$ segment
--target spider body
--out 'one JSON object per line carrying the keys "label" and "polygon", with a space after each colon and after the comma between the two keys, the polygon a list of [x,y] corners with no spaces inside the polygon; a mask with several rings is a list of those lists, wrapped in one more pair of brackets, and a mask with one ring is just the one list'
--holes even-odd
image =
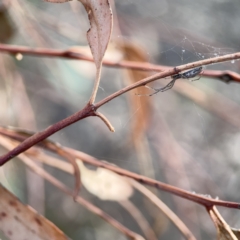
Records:
{"label": "spider body", "polygon": [[[162,88],[160,88],[158,89],[147,86],[145,87],[147,87],[154,90],[155,92],[149,95],[150,96],[157,94],[159,92],[163,92],[168,90],[172,88],[174,84],[177,79],[188,79],[193,78],[200,74],[202,71],[202,66],[200,66],[182,73],[177,74],[172,76],[172,81],[170,81],[167,85]],[[200,77],[198,79],[192,80],[194,81],[198,80]]]}
{"label": "spider body", "polygon": [[175,79],[180,79],[180,78],[184,79],[188,79],[193,78],[198,75],[202,72],[202,66],[201,66],[190,70],[183,73],[178,74],[173,76],[172,78]]}

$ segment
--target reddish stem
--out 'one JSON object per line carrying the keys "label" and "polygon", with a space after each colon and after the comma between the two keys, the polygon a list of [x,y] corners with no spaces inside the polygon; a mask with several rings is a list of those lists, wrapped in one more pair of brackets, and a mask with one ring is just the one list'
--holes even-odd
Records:
{"label": "reddish stem", "polygon": [[42,141],[48,137],[52,135],[58,131],[82,119],[90,116],[93,115],[94,110],[91,105],[87,105],[85,108],[66,118],[50,126],[44,130],[37,133],[28,138],[21,143],[15,148],[4,155],[0,157],[0,166],[4,165],[5,163],[14,157],[25,151],[36,144]]}

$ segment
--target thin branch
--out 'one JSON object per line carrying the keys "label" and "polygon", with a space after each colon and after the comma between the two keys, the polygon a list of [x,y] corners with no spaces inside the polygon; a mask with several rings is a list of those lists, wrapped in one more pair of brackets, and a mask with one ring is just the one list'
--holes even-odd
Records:
{"label": "thin branch", "polygon": [[[173,223],[179,230],[187,240],[196,240],[196,239],[189,229],[187,227],[177,215],[170,209],[155,195],[152,192],[142,185],[134,180],[129,178],[127,178],[134,187],[138,190],[157,206]],[[53,157],[47,155],[41,152],[37,153],[36,155],[35,152],[34,153],[32,148],[27,154],[36,157],[36,160],[40,161],[43,163],[53,167],[69,173],[69,174],[73,174],[73,169],[71,165],[70,164]],[[143,220],[143,225],[144,225],[143,229],[147,229],[150,227],[144,222],[147,220]],[[155,238],[151,236],[154,233],[151,233],[148,238],[149,239]],[[145,235],[148,236],[148,231],[146,231]],[[134,215],[137,222],[138,217]],[[120,204],[123,202],[119,202]],[[139,210],[136,211],[139,212]],[[124,203],[123,204],[125,207]]]}
{"label": "thin branch", "polygon": [[115,132],[115,129],[114,128],[109,121],[104,115],[99,112],[95,112],[95,114],[94,115],[100,118],[101,120],[102,118],[102,120],[107,126],[111,132]]}
{"label": "thin branch", "polygon": [[154,204],[166,215],[179,230],[187,240],[196,240],[196,239],[193,234],[182,221],[166,204],[161,201],[158,197],[145,187],[139,183],[132,179],[128,178],[128,181],[139,191],[144,195]]}
{"label": "thin branch", "polygon": [[58,153],[61,157],[62,156],[70,162],[72,166],[74,171],[73,172],[75,180],[75,187],[73,195],[74,195],[74,201],[76,196],[77,197],[78,194],[81,187],[81,178],[80,171],[75,158],[71,155],[66,153],[66,152],[61,149],[58,149]]}
{"label": "thin branch", "polygon": [[[99,160],[87,154],[67,147],[63,147],[59,144],[56,144],[49,140],[45,140],[38,145],[54,152],[58,152],[51,146],[54,144],[56,148],[60,148],[67,153],[77,158],[78,158],[87,163],[95,166],[105,168],[109,170],[113,171],[119,174],[133,179],[139,182],[156,188],[170,193],[197,203],[206,207],[210,207],[214,205],[219,206],[230,208],[240,209],[240,203],[234,202],[224,201],[216,199],[209,198],[209,197],[202,194],[191,193],[191,192],[172,186],[144,176],[140,175],[105,162]],[[15,137],[13,133],[8,134],[5,128],[0,128],[0,133],[5,136],[7,136],[18,141],[24,141],[29,135],[29,133],[25,133],[25,135],[15,133]]]}
{"label": "thin branch", "polygon": [[[21,46],[2,44],[0,44],[0,52],[4,52],[9,53],[16,54],[20,53],[24,55],[30,55],[40,57],[57,57],[75,60],[82,60],[92,62],[94,62],[93,58],[85,53],[85,51],[80,52],[80,48],[79,46],[78,51],[70,50],[72,49],[62,50],[55,50],[47,48],[33,48]],[[145,63],[130,61],[126,61],[116,62],[107,60],[103,60],[103,65],[116,68],[127,68],[136,70],[149,71],[161,71],[166,70],[166,67],[161,66],[153,64]]]}
{"label": "thin branch", "polygon": [[[46,48],[34,48],[4,44],[0,44],[0,52],[4,52],[9,53],[16,54],[20,53],[24,55],[31,55],[39,57],[57,57],[76,60],[82,60],[92,62],[94,62],[92,57],[87,55],[85,51],[80,52],[82,48],[78,47],[78,52],[71,49],[63,50],[57,50]],[[103,60],[103,65],[110,67],[119,68],[123,68],[136,70],[147,71],[155,71],[160,72],[168,70],[171,67],[167,66],[164,66],[147,63],[131,61],[127,61],[123,60],[120,62],[111,61],[107,60]],[[219,79],[227,83],[231,81],[240,82],[240,76],[238,73],[231,71],[204,70],[204,72],[200,75]]]}
{"label": "thin branch", "polygon": [[60,130],[82,119],[93,115],[93,114],[98,108],[117,97],[129,91],[138,87],[143,86],[153,81],[166,77],[178,74],[179,72],[193,68],[205,65],[221,62],[229,61],[235,59],[240,59],[240,52],[226,55],[218,57],[211,58],[182,65],[177,67],[171,68],[163,72],[155,74],[149,77],[145,78],[122,89],[114,93],[100,101],[94,105],[87,104],[83,109],[64,119],[50,126],[41,132],[35,134],[21,143],[17,147],[10,151],[6,154],[0,157],[0,166],[1,166],[14,157],[21,153],[43,140]]}
{"label": "thin branch", "polygon": [[207,77],[219,79],[226,83],[228,83],[232,81],[236,82],[240,82],[240,75],[237,73],[232,71],[224,70],[226,71],[212,70],[205,70],[203,74],[202,75]]}
{"label": "thin branch", "polygon": [[[83,198],[79,196],[75,196],[65,185],[40,167],[32,160],[28,157],[27,158],[27,153],[26,153],[19,155],[19,158],[33,171],[51,183],[59,189],[65,193],[71,196],[75,197],[75,200],[90,211],[103,219],[114,227],[120,231],[129,238],[135,240],[144,240],[143,237],[127,228],[106,213],[102,210]],[[0,137],[1,145],[8,149],[11,149],[14,145],[8,140],[4,137]]]}
{"label": "thin branch", "polygon": [[147,240],[157,240],[157,237],[155,233],[149,224],[149,223],[141,211],[129,200],[124,200],[126,201],[120,201],[118,202],[133,218],[137,223],[141,229],[145,236]]}
{"label": "thin branch", "polygon": [[212,64],[217,63],[224,62],[240,58],[240,52],[236,52],[238,53],[223,55],[225,56],[216,57],[193,62],[175,67],[170,68],[167,70],[160,73],[157,73],[149,77],[145,78],[122,89],[114,93],[95,104],[96,109],[97,109],[108,102],[121,95],[131,90],[141,86],[144,86],[149,83],[156,80],[170,76],[175,75],[182,71],[198,67]]}
{"label": "thin branch", "polygon": [[[95,66],[97,67],[96,76],[92,92],[89,102],[89,105],[93,105],[95,101],[99,86],[100,82],[101,75],[102,65],[102,60],[101,63],[99,66]],[[106,121],[104,121],[106,124],[107,119],[105,118]]]}
{"label": "thin branch", "polygon": [[63,147],[69,154],[72,154],[76,156],[76,158],[80,158],[83,161],[89,164],[99,167],[105,168],[109,170],[113,171],[123,176],[125,176],[133,179],[143,184],[145,184],[181,197],[189,200],[204,206],[214,206],[212,205],[223,206],[229,208],[231,208],[240,209],[240,203],[234,202],[225,201],[209,198],[209,197],[202,194],[197,194],[172,186],[144,176],[140,175],[113,165],[108,163],[104,161],[100,161],[93,157],[85,153],[69,148]]}
{"label": "thin branch", "polygon": [[86,107],[70,116],[50,126],[44,130],[33,135],[25,140],[20,144],[12,150],[10,151],[6,154],[0,157],[0,166],[1,166],[14,157],[25,151],[31,147],[47,138],[58,131],[82,119],[92,115],[93,110],[91,106],[87,105]]}
{"label": "thin branch", "polygon": [[[79,53],[79,49],[78,47],[78,52],[74,52],[71,49],[64,51],[55,50],[38,48],[37,49],[33,49],[25,47],[11,46],[3,44],[0,44],[0,51],[3,50],[1,51],[17,52],[22,51],[23,54],[36,54],[36,55],[40,54],[40,56],[54,56],[58,57],[61,56],[73,58],[71,53],[75,54],[80,55],[80,59],[92,61],[94,60],[92,58],[87,56],[83,51]],[[216,78],[228,83],[228,82],[233,81],[240,82],[240,75],[234,72],[230,71],[221,71],[205,70],[201,75],[207,76],[209,77]],[[130,66],[133,62],[127,62],[126,66],[125,64],[124,60],[122,63],[119,63],[119,66],[126,67],[126,68],[131,67],[138,69],[147,70],[158,70],[169,69],[169,67],[166,67],[154,65],[139,62],[135,62],[134,61],[134,66]],[[111,131],[114,129],[106,118],[102,118],[102,120],[106,123],[110,130]],[[115,62],[110,62],[110,66],[115,66]],[[105,63],[108,64],[108,62]],[[83,55],[84,57],[81,56]],[[155,93],[151,94],[152,95]]]}

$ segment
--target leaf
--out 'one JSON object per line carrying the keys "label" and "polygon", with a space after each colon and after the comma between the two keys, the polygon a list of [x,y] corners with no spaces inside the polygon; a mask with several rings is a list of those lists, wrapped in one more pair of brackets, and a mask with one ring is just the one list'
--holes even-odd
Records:
{"label": "leaf", "polygon": [[121,201],[126,200],[132,195],[133,191],[133,189],[129,182],[123,177],[109,170],[102,168],[97,168],[97,170],[96,171],[86,168],[82,161],[78,160],[77,161],[77,165],[78,163],[81,173],[81,180],[83,185],[89,192],[103,200]]}
{"label": "leaf", "polygon": [[[102,60],[108,45],[110,38],[112,30],[113,20],[111,8],[108,0],[78,0],[83,4],[88,15],[89,21],[91,26],[87,33],[87,37],[88,41],[93,57],[95,63],[98,70],[102,64]],[[44,0],[52,3],[64,3],[72,0]]]}
{"label": "leaf", "polygon": [[[128,95],[129,106],[131,107],[131,112],[134,112],[134,116],[131,120],[132,125],[132,129],[131,136],[134,143],[137,144],[137,142],[142,142],[142,138],[145,137],[145,132],[148,126],[150,121],[150,117],[152,113],[152,98],[146,97],[136,96],[136,94],[140,93],[144,95],[149,94],[149,90],[145,87],[134,89],[133,93]],[[124,55],[124,60],[141,62],[148,63],[148,58],[146,52],[142,47],[140,47],[135,43],[124,41],[118,43]],[[149,76],[149,73],[147,72],[128,69],[127,72],[129,76],[128,80],[130,83],[134,83],[140,80]]]}
{"label": "leaf", "polygon": [[240,229],[231,228],[232,232],[234,233],[238,240],[240,240]]}
{"label": "leaf", "polygon": [[98,70],[101,66],[103,57],[107,48],[110,38],[112,30],[112,26],[113,22],[112,13],[108,0],[79,0],[84,6],[88,14],[89,21],[91,26],[87,33],[88,42],[92,52],[93,58],[97,68]]}
{"label": "leaf", "polygon": [[26,239],[37,240],[65,240],[70,239],[60,230],[51,222],[42,216],[38,214],[30,207],[23,204],[11,193],[0,184],[0,229],[8,239],[13,240],[22,240]]}
{"label": "leaf", "polygon": [[[97,70],[96,77],[92,93],[89,101],[89,105],[94,104],[100,81],[102,62],[103,58],[109,42],[112,30],[113,21],[111,8],[108,0],[78,0],[83,4],[88,15],[89,21],[91,26],[87,33],[87,37],[88,41],[93,57]],[[48,1],[58,3],[56,2],[62,3],[68,0],[46,0]],[[108,121],[104,121],[108,126],[110,126],[110,123]]]}
{"label": "leaf", "polygon": [[240,239],[240,238],[236,236],[231,228],[225,221],[218,211],[216,207],[214,206],[213,208],[209,210],[209,213],[216,227],[218,232],[218,236],[217,239],[220,240],[236,240]]}

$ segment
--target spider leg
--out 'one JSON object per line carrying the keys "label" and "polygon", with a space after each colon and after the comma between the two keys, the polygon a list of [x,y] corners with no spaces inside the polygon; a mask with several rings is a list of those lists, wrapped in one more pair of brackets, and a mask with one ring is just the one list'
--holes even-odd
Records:
{"label": "spider leg", "polygon": [[194,79],[189,79],[189,81],[193,82],[194,81],[198,81],[201,77],[200,75],[198,78]]}
{"label": "spider leg", "polygon": [[153,88],[147,85],[145,85],[145,87],[150,89],[155,91],[153,93],[149,95],[145,94],[145,95],[140,94],[136,94],[134,95],[143,96],[152,96],[160,92],[163,92],[171,89],[174,85],[176,80],[182,77],[180,76],[182,75],[178,74],[173,76],[171,81],[165,86],[161,88],[157,89],[158,88]]}
{"label": "spider leg", "polygon": [[[141,94],[135,93],[135,95],[140,96],[150,96],[152,95],[146,94]],[[156,91],[155,88],[153,88],[147,85],[145,85],[143,86],[152,90]]]}
{"label": "spider leg", "polygon": [[175,82],[178,78],[174,78],[173,80],[169,82],[166,86],[163,87],[158,89],[149,87],[148,88],[154,89],[152,90],[156,91],[148,96],[152,96],[158,93],[159,92],[163,92],[168,90],[172,88],[173,87]]}
{"label": "spider leg", "polygon": [[[137,93],[134,95],[141,96],[152,96],[158,93],[159,92],[161,91],[158,89],[153,88],[149,86],[145,85],[145,87],[150,89],[155,91],[151,94],[137,94]],[[158,90],[159,90],[159,91],[158,92]]]}

